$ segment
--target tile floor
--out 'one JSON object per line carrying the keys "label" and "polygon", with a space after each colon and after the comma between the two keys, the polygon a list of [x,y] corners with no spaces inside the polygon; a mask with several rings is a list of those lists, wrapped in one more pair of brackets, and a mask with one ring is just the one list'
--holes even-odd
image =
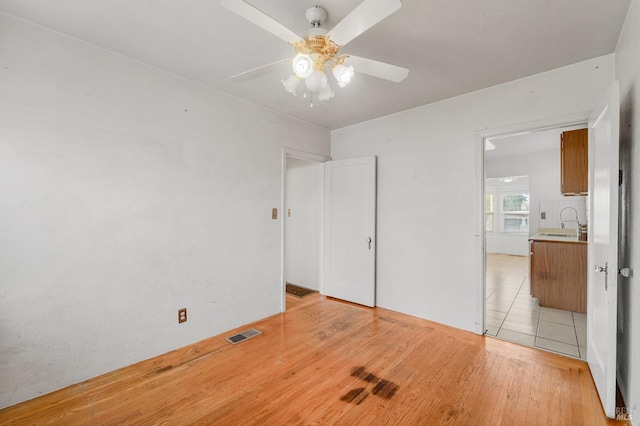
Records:
{"label": "tile floor", "polygon": [[486,313],[485,322],[486,334],[524,345],[543,349],[586,360],[586,314],[539,306],[538,300],[530,296],[529,261],[528,256],[516,256],[501,254],[486,254]]}

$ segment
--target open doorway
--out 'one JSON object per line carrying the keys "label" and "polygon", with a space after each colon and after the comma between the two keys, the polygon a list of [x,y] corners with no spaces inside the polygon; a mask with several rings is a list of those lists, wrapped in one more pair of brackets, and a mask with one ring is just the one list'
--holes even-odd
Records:
{"label": "open doorway", "polygon": [[[561,304],[550,306],[537,289],[532,287],[531,275],[538,276],[536,265],[532,261],[530,238],[536,238],[542,229],[563,229],[564,221],[562,215],[567,207],[576,214],[575,225],[576,236],[578,223],[587,223],[586,196],[563,196],[560,187],[560,136],[563,132],[586,127],[586,122],[577,121],[519,129],[483,137],[484,149],[483,207],[484,239],[483,261],[484,267],[484,330],[487,335],[521,344],[586,360],[586,311],[563,309]],[[586,301],[586,274],[584,284]],[[586,245],[584,249],[586,263]]]}
{"label": "open doorway", "polygon": [[283,294],[282,311],[297,305],[308,295],[322,291],[323,266],[324,194],[324,162],[330,158],[307,153],[285,149],[283,160],[282,203],[282,290]]}

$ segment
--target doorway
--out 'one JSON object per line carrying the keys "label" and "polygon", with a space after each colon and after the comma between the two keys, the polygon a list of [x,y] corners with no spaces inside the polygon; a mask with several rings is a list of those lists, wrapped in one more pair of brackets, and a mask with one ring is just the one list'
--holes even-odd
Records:
{"label": "doorway", "polygon": [[282,285],[282,313],[287,309],[287,284],[317,292],[323,292],[323,282],[324,176],[324,163],[331,158],[286,148],[283,151],[282,191],[282,263],[281,267]]}
{"label": "doorway", "polygon": [[[586,360],[586,314],[541,306],[537,298],[532,296],[530,276],[529,237],[537,233],[540,228],[561,228],[559,212],[565,207],[570,206],[578,211],[582,222],[586,222],[586,197],[564,197],[560,192],[560,135],[563,131],[586,127],[586,117],[567,117],[485,133],[480,138],[482,149],[482,203],[481,216],[482,230],[480,235],[481,253],[482,309],[483,334],[525,345]],[[508,196],[527,197],[527,206],[510,212]]]}

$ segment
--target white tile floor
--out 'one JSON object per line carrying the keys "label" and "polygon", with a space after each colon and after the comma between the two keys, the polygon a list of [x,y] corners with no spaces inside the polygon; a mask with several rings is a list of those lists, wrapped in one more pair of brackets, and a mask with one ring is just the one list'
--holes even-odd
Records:
{"label": "white tile floor", "polygon": [[539,306],[538,300],[530,296],[530,283],[528,275],[529,268],[528,257],[499,254],[487,254],[486,283],[486,313],[485,322],[486,334],[528,346],[539,348],[586,360],[586,314]]}

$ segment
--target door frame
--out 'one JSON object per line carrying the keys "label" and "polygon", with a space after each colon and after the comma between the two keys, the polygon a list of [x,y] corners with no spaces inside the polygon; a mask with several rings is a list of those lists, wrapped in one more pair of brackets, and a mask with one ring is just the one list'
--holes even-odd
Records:
{"label": "door frame", "polygon": [[[311,153],[283,146],[282,151],[281,189],[280,217],[281,233],[280,238],[281,242],[280,251],[281,285],[281,299],[280,312],[286,312],[286,267],[285,263],[286,237],[286,218],[285,214],[287,202],[286,197],[287,165],[287,159],[292,158],[319,163],[323,163],[331,160],[331,157],[319,154]],[[323,281],[323,269],[320,267],[320,274],[319,285],[320,293],[323,293],[324,282]],[[322,223],[319,236],[322,247],[324,244],[324,221],[320,221]],[[324,252],[320,250],[318,262],[322,267]],[[321,208],[321,214],[324,214],[324,208]],[[323,183],[324,181],[324,170],[323,172]]]}
{"label": "door frame", "polygon": [[484,205],[485,191],[485,152],[484,148],[486,139],[506,137],[563,127],[578,125],[587,125],[591,111],[584,111],[576,113],[527,122],[514,124],[503,127],[476,131],[476,185],[475,216],[476,220],[475,227],[475,277],[476,281],[475,292],[475,334],[484,335],[485,329],[486,274],[485,267],[486,254]]}

